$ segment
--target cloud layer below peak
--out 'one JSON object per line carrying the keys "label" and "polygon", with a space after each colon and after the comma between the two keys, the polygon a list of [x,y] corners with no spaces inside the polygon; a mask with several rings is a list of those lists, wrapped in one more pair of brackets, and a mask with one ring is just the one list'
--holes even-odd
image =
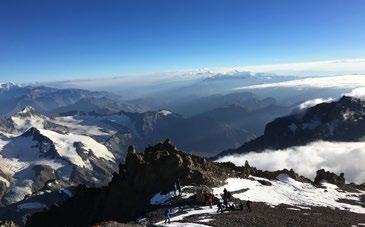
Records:
{"label": "cloud layer below peak", "polygon": [[275,83],[271,83],[242,87],[236,88],[236,90],[253,89],[277,88],[296,88],[300,89],[307,88],[331,88],[348,89],[352,89],[360,87],[365,87],[365,74],[363,75],[345,75],[341,76],[321,77],[307,78],[288,81]]}
{"label": "cloud layer below peak", "polygon": [[301,175],[309,178],[314,179],[317,170],[323,168],[338,174],[342,172],[345,173],[345,177],[348,182],[365,183],[365,142],[333,142],[317,141],[304,146],[298,146],[280,150],[267,150],[261,153],[251,152],[246,154],[225,156],[219,159],[218,162],[225,162],[230,161],[239,166],[243,165],[247,159],[251,166],[254,166],[259,169],[265,170],[274,171],[286,168],[292,168]]}

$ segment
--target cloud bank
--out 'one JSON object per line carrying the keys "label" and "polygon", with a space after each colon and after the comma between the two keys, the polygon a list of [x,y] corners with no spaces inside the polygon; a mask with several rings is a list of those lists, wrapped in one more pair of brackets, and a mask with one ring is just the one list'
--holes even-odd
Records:
{"label": "cloud bank", "polygon": [[365,73],[365,59],[344,59],[340,60],[318,61],[311,62],[307,62],[284,64],[258,65],[241,67],[237,68],[240,70],[244,70],[252,72],[265,72],[278,74],[300,76],[330,76],[360,73]]}
{"label": "cloud bank", "polygon": [[252,165],[260,169],[272,171],[288,168],[288,169],[292,168],[299,174],[314,180],[317,170],[323,168],[338,174],[344,171],[347,182],[365,183],[365,142],[333,142],[317,141],[304,146],[293,147],[281,150],[267,150],[261,153],[250,152],[246,154],[225,156],[216,161],[223,162],[230,161],[239,166],[243,165],[247,159],[251,166]]}
{"label": "cloud bank", "polygon": [[308,78],[288,81],[275,83],[271,83],[242,87],[236,88],[236,90],[251,89],[279,88],[296,88],[300,89],[307,88],[333,88],[348,89],[352,89],[361,87],[365,87],[365,74],[363,75],[345,75],[341,76],[323,77]]}

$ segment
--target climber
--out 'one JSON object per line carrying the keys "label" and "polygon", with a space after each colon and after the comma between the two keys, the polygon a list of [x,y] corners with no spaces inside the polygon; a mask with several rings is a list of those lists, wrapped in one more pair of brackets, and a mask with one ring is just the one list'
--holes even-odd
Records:
{"label": "climber", "polygon": [[207,201],[210,208],[212,208],[213,202],[213,195],[212,194],[208,194],[207,197]]}
{"label": "climber", "polygon": [[240,201],[239,208],[242,212],[244,208],[244,206],[242,202],[241,202]]}
{"label": "climber", "polygon": [[217,213],[220,213],[218,212],[223,213],[223,205],[220,199],[217,205],[218,208]]}
{"label": "climber", "polygon": [[251,206],[252,202],[249,200],[247,200],[246,205],[248,212],[251,212]]}
{"label": "climber", "polygon": [[223,193],[223,202],[225,207],[227,208],[228,206],[229,193],[226,188],[224,188]]}
{"label": "climber", "polygon": [[165,224],[169,223],[170,225],[170,219],[171,213],[170,209],[166,209],[164,213],[165,220]]}

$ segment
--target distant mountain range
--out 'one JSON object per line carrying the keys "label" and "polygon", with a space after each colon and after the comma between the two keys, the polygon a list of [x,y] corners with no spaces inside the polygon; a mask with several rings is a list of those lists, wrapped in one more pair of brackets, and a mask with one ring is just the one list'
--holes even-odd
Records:
{"label": "distant mountain range", "polygon": [[78,89],[60,89],[42,86],[30,86],[8,83],[0,85],[0,116],[3,115],[9,116],[21,110],[27,106],[31,106],[43,113],[52,112],[60,110],[75,109],[72,107],[76,106],[81,110],[91,110],[103,112],[107,112],[124,110],[131,111],[137,111],[133,106],[123,102],[119,96],[105,92],[95,92]]}

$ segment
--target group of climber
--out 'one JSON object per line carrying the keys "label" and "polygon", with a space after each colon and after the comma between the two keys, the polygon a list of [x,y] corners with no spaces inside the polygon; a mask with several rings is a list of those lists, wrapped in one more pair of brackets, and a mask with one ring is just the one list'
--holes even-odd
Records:
{"label": "group of climber", "polygon": [[[217,202],[217,206],[218,208],[217,213],[223,213],[225,209],[226,210],[231,210],[229,211],[239,210],[243,211],[244,209],[244,205],[241,201],[239,204],[236,204],[232,202],[229,202],[232,200],[232,196],[230,192],[225,188],[224,188],[222,196],[222,199],[218,200]],[[211,209],[213,207],[214,197],[214,195],[207,193],[206,194],[206,199],[207,203]],[[248,212],[251,212],[251,206],[252,202],[249,200],[247,200],[246,203],[246,207]]]}
{"label": "group of climber", "polygon": [[[182,194],[182,189],[181,187],[180,180],[178,179],[174,182],[173,187],[174,195],[177,196],[181,196]],[[172,213],[170,209],[166,209],[164,212],[165,224],[170,223],[171,213],[172,215]]]}
{"label": "group of climber", "polygon": [[[232,194],[225,187],[221,196],[222,198],[217,201],[217,206],[218,208],[217,213],[223,213],[225,209],[226,210],[234,211],[235,210],[239,210],[243,211],[244,209],[244,205],[241,201],[238,205],[230,201],[232,201]],[[205,193],[205,199],[210,208],[213,208],[213,206],[215,198],[213,194],[209,193]],[[178,178],[174,184],[174,193],[176,197],[177,195],[177,191],[179,196],[183,195],[182,194],[182,191],[179,179]],[[165,224],[170,223],[170,220],[172,213],[170,209],[166,209],[164,212]],[[251,208],[252,202],[248,199],[246,202],[246,207],[248,212],[251,212]]]}

